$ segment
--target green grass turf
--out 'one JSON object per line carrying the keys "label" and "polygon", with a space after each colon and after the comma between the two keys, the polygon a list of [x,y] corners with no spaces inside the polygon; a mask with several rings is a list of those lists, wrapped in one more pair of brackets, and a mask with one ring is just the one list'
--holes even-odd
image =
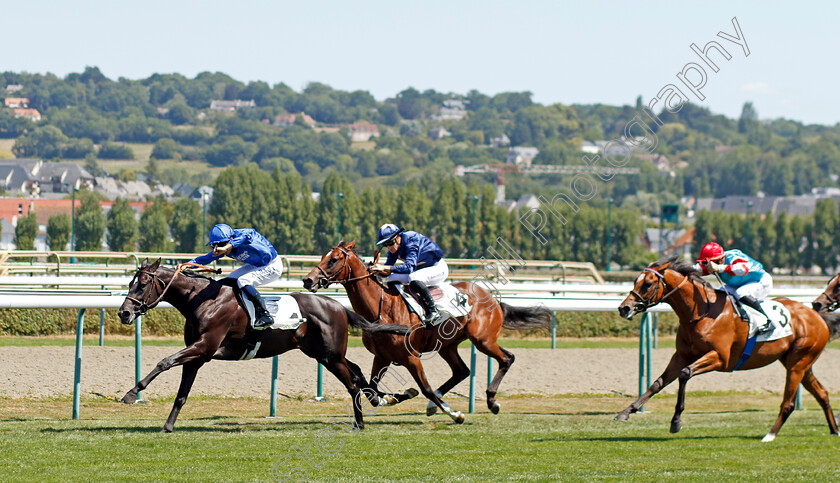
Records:
{"label": "green grass turf", "polygon": [[[456,425],[443,415],[426,418],[419,398],[366,416],[367,429],[353,434],[330,420],[346,421],[343,399],[324,402],[285,400],[278,402],[278,418],[267,418],[268,400],[194,397],[186,405],[172,434],[158,434],[171,406],[171,399],[129,406],[103,399],[84,399],[81,410],[83,420],[70,420],[70,399],[0,399],[0,467],[5,481],[272,481],[272,468],[279,474],[305,475],[311,481],[570,481],[596,480],[619,481],[838,481],[840,466],[836,459],[840,438],[830,437],[821,411],[811,399],[806,401],[806,410],[794,412],[774,443],[759,442],[776,418],[779,395],[738,393],[688,393],[683,430],[674,436],[667,431],[675,400],[673,396],[657,397],[646,406],[648,413],[633,415],[629,423],[612,422],[613,415],[631,402],[630,398],[603,396],[536,396],[500,397],[503,412],[494,416],[477,400],[478,413],[468,415],[464,425]],[[452,395],[448,399],[455,409],[466,410],[467,400]],[[327,456],[318,452],[319,434]]]}

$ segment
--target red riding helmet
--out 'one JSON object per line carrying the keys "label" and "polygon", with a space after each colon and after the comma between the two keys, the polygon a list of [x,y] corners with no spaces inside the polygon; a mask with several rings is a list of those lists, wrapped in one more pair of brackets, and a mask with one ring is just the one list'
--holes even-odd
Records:
{"label": "red riding helmet", "polygon": [[702,262],[706,260],[717,260],[724,257],[724,251],[723,247],[719,244],[715,242],[710,242],[703,246],[699,255],[697,262]]}

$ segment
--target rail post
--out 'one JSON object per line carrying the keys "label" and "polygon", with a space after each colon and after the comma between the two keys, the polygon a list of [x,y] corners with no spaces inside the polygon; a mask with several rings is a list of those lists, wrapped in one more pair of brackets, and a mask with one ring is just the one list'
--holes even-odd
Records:
{"label": "rail post", "polygon": [[[141,360],[142,340],[142,316],[137,316],[135,320],[135,382],[138,383],[142,378]],[[142,400],[142,392],[138,391],[137,397],[138,401]]]}
{"label": "rail post", "polygon": [[323,393],[323,365],[319,363],[317,370],[317,394],[315,399],[318,401],[324,400]]}
{"label": "rail post", "polygon": [[551,347],[552,349],[556,349],[556,312],[552,310],[551,321]]}
{"label": "rail post", "polygon": [[487,389],[488,387],[488,390],[492,383],[493,375],[493,359],[492,357],[488,355],[487,372]]}
{"label": "rail post", "polygon": [[477,354],[475,345],[471,344],[470,372],[469,391],[469,413],[474,413],[475,409],[475,389],[476,367],[476,360]]}
{"label": "rail post", "polygon": [[279,356],[274,356],[272,359],[272,371],[270,403],[270,417],[276,417],[277,395],[277,383],[279,364]]}
{"label": "rail post", "polygon": [[[645,370],[645,360],[646,338],[647,333],[646,330],[648,314],[644,313],[640,321],[639,348],[639,379],[638,384],[640,398],[645,392],[644,380]],[[644,412],[644,406],[639,408],[639,412]]]}
{"label": "rail post", "polygon": [[72,413],[72,417],[75,421],[79,419],[80,397],[80,390],[82,358],[83,334],[85,308],[79,309],[77,319],[76,342],[75,356],[74,379],[73,406]]}
{"label": "rail post", "polygon": [[99,346],[104,346],[104,342],[105,320],[105,309],[101,307],[100,312],[100,317],[99,340]]}

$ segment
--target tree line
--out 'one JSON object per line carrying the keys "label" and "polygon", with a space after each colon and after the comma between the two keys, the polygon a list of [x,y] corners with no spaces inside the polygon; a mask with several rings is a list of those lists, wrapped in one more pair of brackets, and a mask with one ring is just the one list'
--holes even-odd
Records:
{"label": "tree line", "polygon": [[756,214],[748,215],[702,210],[697,213],[695,223],[695,244],[698,248],[710,241],[719,241],[726,249],[738,248],[762,263],[767,269],[790,272],[817,267],[826,275],[834,275],[840,265],[840,212],[837,201],[833,199],[819,199],[812,215],[789,215],[782,213],[775,216]]}
{"label": "tree line", "polygon": [[[371,187],[356,191],[348,178],[335,173],[328,176],[316,201],[309,187],[298,174],[276,170],[269,176],[253,163],[224,170],[214,184],[214,197],[206,208],[206,229],[217,223],[225,223],[238,228],[253,227],[267,237],[282,254],[321,254],[341,240],[356,240],[362,253],[373,253],[378,228],[384,223],[395,223],[404,228],[427,234],[439,244],[447,257],[482,257],[500,236],[525,259],[594,261],[602,265],[609,259],[622,265],[642,265],[650,259],[638,242],[643,223],[637,209],[609,207],[595,203],[583,206],[564,226],[560,223],[549,224],[543,232],[549,242],[543,245],[518,220],[526,212],[511,211],[496,205],[493,185],[466,184],[450,176],[424,188],[413,182],[399,188]],[[204,210],[198,201],[186,198],[171,202],[159,197],[146,207],[139,221],[126,200],[118,199],[105,217],[99,205],[100,196],[84,190],[76,195],[81,200],[75,214],[76,249],[86,251],[100,251],[103,241],[111,251],[192,252],[203,251],[206,240]],[[50,249],[63,250],[70,238],[70,216],[54,215],[48,220],[47,238]],[[15,238],[19,249],[32,249],[38,225],[33,213],[19,219]]]}
{"label": "tree line", "polygon": [[[645,102],[639,98],[634,106],[537,104],[529,92],[509,92],[488,96],[475,90],[462,94],[407,88],[391,99],[377,100],[366,91],[342,91],[314,81],[298,92],[281,83],[272,86],[264,82],[243,83],[222,73],[203,72],[191,79],[178,74],[156,74],[142,80],[108,79],[98,68],[89,67],[83,72],[64,76],[6,72],[0,74],[0,85],[19,84],[24,88],[14,95],[25,97],[44,114],[39,124],[12,116],[7,109],[0,109],[0,137],[15,138],[15,155],[22,157],[86,159],[127,159],[134,155],[124,143],[154,143],[154,159],[199,160],[220,167],[257,163],[267,171],[297,172],[310,186],[321,186],[332,171],[339,173],[357,185],[370,178],[384,186],[401,187],[428,174],[476,164],[502,162],[508,150],[489,146],[491,139],[505,134],[515,146],[536,146],[540,151],[535,164],[582,164],[580,148],[583,141],[617,139]],[[685,195],[698,197],[757,194],[785,196],[806,193],[815,187],[836,185],[840,169],[840,126],[807,125],[786,119],[760,121],[753,103],[745,103],[740,117],[734,120],[689,103],[674,113],[660,112],[661,124],[647,124],[660,140],[654,152],[668,158],[676,178],[662,176],[649,159],[636,159],[630,163],[642,169],[641,183],[617,180],[609,194],[620,204],[629,197],[632,204],[644,210],[647,199],[670,203]],[[276,114],[306,112],[320,123],[337,124],[365,121],[377,124],[382,134],[369,149],[359,149],[347,140],[346,131],[319,132],[298,121],[288,128],[270,125]],[[555,177],[510,177],[508,191],[513,198],[525,193],[542,193],[557,184]],[[253,99],[258,107],[230,113],[207,112],[211,100]],[[463,100],[467,112],[463,119],[433,120],[446,99]],[[444,125],[452,136],[432,140],[428,135],[431,125]],[[168,182],[191,182],[184,173],[172,171],[164,176]],[[487,176],[473,175],[467,182],[488,182]]]}

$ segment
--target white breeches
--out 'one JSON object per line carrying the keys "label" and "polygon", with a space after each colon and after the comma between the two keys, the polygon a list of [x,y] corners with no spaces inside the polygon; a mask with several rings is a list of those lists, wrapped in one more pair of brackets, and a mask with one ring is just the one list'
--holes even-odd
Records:
{"label": "white breeches", "polygon": [[227,278],[233,278],[237,280],[237,283],[240,288],[247,285],[258,286],[264,285],[279,279],[283,272],[283,266],[281,258],[277,256],[270,263],[262,267],[258,267],[248,264],[243,265],[232,272]]}
{"label": "white breeches", "polygon": [[742,297],[748,295],[760,301],[767,297],[772,289],[772,277],[768,274],[766,272],[758,282],[751,283],[738,287],[734,287],[727,285],[724,286],[724,290],[733,295],[739,300]]}
{"label": "white breeches", "polygon": [[435,265],[422,269],[416,270],[409,274],[400,274],[392,273],[388,278],[388,282],[398,282],[406,285],[412,281],[421,281],[427,286],[435,286],[439,285],[445,281],[449,274],[448,266],[444,259],[440,259]]}

